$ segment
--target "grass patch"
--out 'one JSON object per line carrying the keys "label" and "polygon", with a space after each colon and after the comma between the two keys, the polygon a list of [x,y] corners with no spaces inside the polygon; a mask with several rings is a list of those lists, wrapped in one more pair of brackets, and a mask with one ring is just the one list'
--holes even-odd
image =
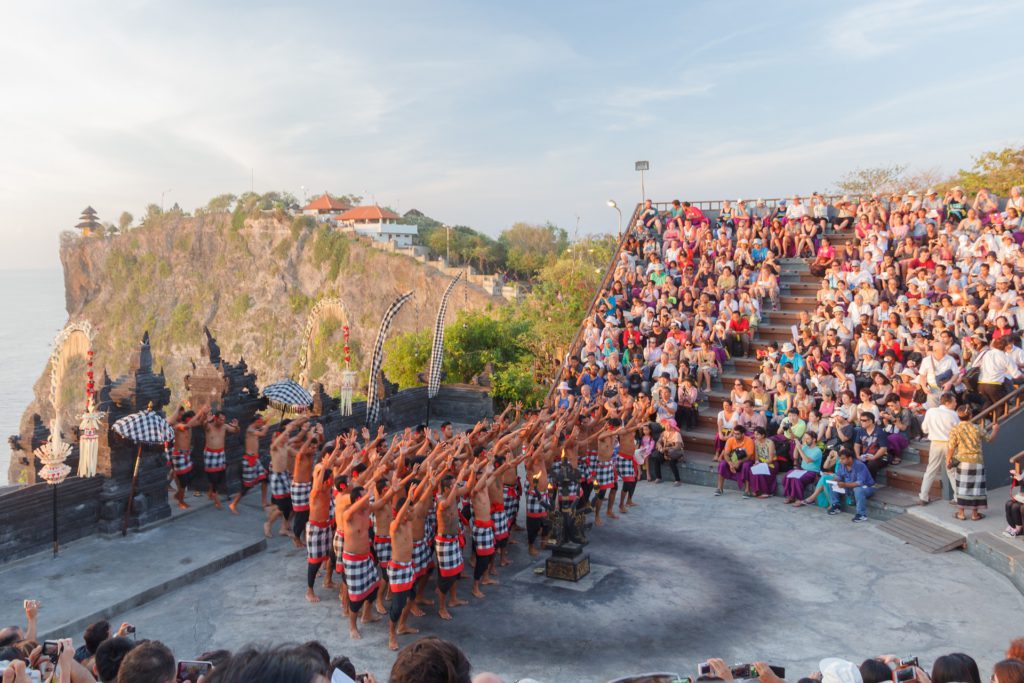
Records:
{"label": "grass patch", "polygon": [[250,310],[254,303],[253,299],[249,294],[243,293],[235,296],[230,306],[230,314],[233,319],[240,319]]}
{"label": "grass patch", "polygon": [[347,236],[325,225],[317,229],[312,250],[312,259],[314,264],[319,267],[327,266],[327,275],[329,280],[335,280],[340,273],[341,267],[347,262],[349,253],[349,241]]}

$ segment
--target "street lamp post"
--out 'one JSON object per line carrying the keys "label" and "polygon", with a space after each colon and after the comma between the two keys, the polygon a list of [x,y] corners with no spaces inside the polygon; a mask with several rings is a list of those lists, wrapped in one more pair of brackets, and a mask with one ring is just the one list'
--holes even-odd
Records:
{"label": "street lamp post", "polygon": [[622,214],[621,210],[617,205],[617,203],[613,200],[609,199],[607,202],[607,206],[614,209],[618,215],[618,237],[621,242],[622,236]]}
{"label": "street lamp post", "polygon": [[646,201],[645,180],[644,173],[650,169],[649,161],[644,160],[635,162],[635,170],[641,173],[642,201]]}
{"label": "street lamp post", "polygon": [[161,192],[161,205],[160,203],[161,214],[165,213],[164,212],[164,198],[166,194],[172,191],[172,189],[168,189]]}

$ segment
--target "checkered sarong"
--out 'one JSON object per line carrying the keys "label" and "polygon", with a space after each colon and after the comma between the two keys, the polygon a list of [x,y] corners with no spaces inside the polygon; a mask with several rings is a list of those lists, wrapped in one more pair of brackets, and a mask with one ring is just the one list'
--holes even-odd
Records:
{"label": "checkered sarong", "polygon": [[587,450],[582,456],[578,458],[578,468],[580,472],[581,481],[591,481],[595,474],[597,462],[597,451]]}
{"label": "checkered sarong", "polygon": [[502,504],[493,504],[491,510],[491,516],[494,527],[494,534],[495,540],[500,540],[507,539],[509,534],[509,529],[507,513],[504,509]]}
{"label": "checkered sarong", "polygon": [[623,482],[631,482],[636,481],[636,470],[634,461],[630,456],[618,455],[615,459],[615,465],[618,476]]}
{"label": "checkered sarong", "polygon": [[343,555],[344,553],[344,532],[336,530],[332,539],[332,546],[335,557],[335,569],[337,573],[342,574],[344,573]]}
{"label": "checkered sarong", "polygon": [[373,543],[374,553],[378,563],[382,569],[387,567],[392,558],[392,551],[391,538],[388,536],[375,536]]}
{"label": "checkered sarong", "polygon": [[439,572],[442,577],[458,576],[464,567],[464,559],[460,541],[458,536],[452,536],[436,535],[435,540],[435,550]]}
{"label": "checkered sarong", "polygon": [[226,457],[224,449],[204,449],[204,472],[217,472],[226,470]]}
{"label": "checkered sarong", "polygon": [[975,464],[960,461],[956,471],[957,502],[961,506],[967,508],[982,508],[987,507],[987,489],[985,469],[984,465],[979,463]]}
{"label": "checkered sarong", "polygon": [[288,473],[284,472],[271,472],[269,476],[269,487],[272,498],[279,499],[290,497],[290,477]]}
{"label": "checkered sarong", "polygon": [[242,462],[242,482],[245,487],[250,488],[254,486],[258,483],[266,480],[267,476],[266,470],[260,461],[258,454],[244,454]]}
{"label": "checkered sarong", "polygon": [[545,518],[548,514],[548,508],[544,505],[550,501],[547,493],[531,489],[527,491],[526,506],[526,514],[527,518]]}
{"label": "checkered sarong", "polygon": [[431,544],[424,539],[414,541],[413,552],[413,563],[415,566],[416,579],[428,574],[433,567],[434,563]]}
{"label": "checkered sarong", "polygon": [[481,521],[474,518],[472,534],[476,553],[479,557],[494,554],[495,544],[494,521],[492,520]]}
{"label": "checkered sarong", "polygon": [[170,454],[170,462],[175,475],[190,473],[193,468],[190,453],[172,447]]}
{"label": "checkered sarong", "polygon": [[413,562],[400,562],[390,561],[387,566],[387,575],[391,593],[398,593],[404,591],[411,590],[417,578]]}
{"label": "checkered sarong", "polygon": [[596,485],[599,490],[606,490],[614,488],[615,484],[615,468],[611,461],[599,461],[595,472],[594,479]]}
{"label": "checkered sarong", "polygon": [[360,601],[366,598],[379,586],[381,579],[376,565],[371,554],[357,555],[343,552],[344,575],[350,601]]}
{"label": "checkered sarong", "polygon": [[331,547],[331,537],[329,525],[325,522],[322,523],[309,521],[306,526],[307,561],[311,564],[319,564],[328,558]]}
{"label": "checkered sarong", "polygon": [[312,488],[312,482],[298,482],[292,481],[290,485],[290,494],[292,502],[293,511],[305,511],[309,509],[310,496]]}
{"label": "checkered sarong", "polygon": [[521,489],[521,484],[518,476],[514,484],[503,484],[503,495],[504,509],[507,514],[508,521],[510,525],[514,523],[517,517],[520,503]]}

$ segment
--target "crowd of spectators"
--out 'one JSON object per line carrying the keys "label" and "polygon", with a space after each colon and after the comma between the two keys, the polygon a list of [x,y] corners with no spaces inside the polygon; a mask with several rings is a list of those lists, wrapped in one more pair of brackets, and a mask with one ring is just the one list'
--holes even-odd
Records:
{"label": "crowd of spectators", "polygon": [[[27,627],[11,626],[0,630],[0,670],[2,683],[39,683],[49,681],[67,683],[176,683],[185,680],[201,683],[371,683],[503,683],[503,678],[491,672],[474,672],[468,657],[456,644],[434,637],[422,637],[399,651],[386,677],[359,671],[346,656],[333,656],[320,641],[278,646],[247,646],[238,651],[214,650],[184,661],[159,640],[135,639],[135,628],[125,623],[115,632],[106,620],[88,626],[78,649],[70,638],[40,643],[37,639],[38,603],[26,601]],[[859,666],[837,658],[822,659],[818,671],[798,679],[798,683],[879,683],[898,680],[919,683],[982,683],[978,664],[967,654],[955,653],[936,658],[929,673],[915,660],[909,662],[890,656],[867,659]],[[691,680],[726,680],[757,679],[765,683],[786,683],[778,670],[761,661],[742,667],[729,667],[722,659],[711,659],[699,665]],[[991,683],[1024,683],[1024,637],[1012,641],[1004,659],[993,667]],[[615,679],[614,683],[679,683],[687,679],[679,674],[644,674]],[[538,683],[532,679],[520,678],[517,683]],[[909,675],[898,676],[901,670]]]}
{"label": "crowd of spectators", "polygon": [[[748,498],[774,496],[782,474],[785,503],[800,506],[816,503],[835,515],[846,502],[857,506],[853,521],[863,521],[881,469],[899,464],[910,441],[924,436],[932,442],[928,466],[918,495],[928,505],[936,476],[948,476],[958,519],[980,519],[988,503],[982,443],[993,436],[970,419],[1007,395],[1022,376],[1024,307],[1019,294],[1024,276],[1023,196],[1016,186],[1003,200],[982,189],[973,198],[956,186],[948,191],[830,198],[817,194],[772,202],[725,201],[715,213],[678,200],[662,212],[648,200],[626,236],[609,282],[583,327],[579,350],[569,357],[557,384],[560,403],[594,405],[620,392],[651,397],[647,477],[658,483],[666,462],[679,482],[678,459],[667,456],[662,433],[694,430],[728,358],[755,355],[760,369],[724,388],[730,392],[716,418],[715,458],[719,473],[718,495],[731,479]],[[780,285],[787,263],[802,257],[819,283],[811,302],[801,305],[787,341],[753,344],[758,328],[780,304]],[[1013,519],[1007,504],[1008,537],[1022,533],[1019,506]]]}

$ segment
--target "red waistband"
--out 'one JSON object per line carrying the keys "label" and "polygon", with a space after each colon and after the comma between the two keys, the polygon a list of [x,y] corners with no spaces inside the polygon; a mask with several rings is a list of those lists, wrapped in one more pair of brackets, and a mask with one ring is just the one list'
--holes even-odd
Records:
{"label": "red waistband", "polygon": [[223,448],[218,449],[208,448],[204,448],[204,453],[218,454],[223,453],[225,449]]}
{"label": "red waistband", "polygon": [[330,523],[329,521],[320,522],[316,521],[310,520],[307,522],[312,526],[319,528],[324,528],[324,529],[329,527]]}
{"label": "red waistband", "polygon": [[491,513],[500,512],[504,511],[504,505],[503,501],[501,502],[495,502],[491,503],[490,510]]}
{"label": "red waistband", "polygon": [[459,535],[443,535],[439,534],[435,536],[435,541],[443,543],[458,542],[459,540]]}
{"label": "red waistband", "polygon": [[392,560],[388,562],[389,567],[397,570],[404,569],[410,569],[414,568],[414,564],[412,561],[404,562],[400,562]]}
{"label": "red waistband", "polygon": [[480,528],[493,528],[494,524],[493,520],[489,520],[483,521],[475,519],[473,521],[474,526]]}
{"label": "red waistband", "polygon": [[342,560],[351,561],[364,561],[373,557],[369,552],[361,555],[357,555],[346,552],[343,552]]}
{"label": "red waistband", "polygon": [[375,535],[373,543],[391,543],[391,536],[381,536]]}

